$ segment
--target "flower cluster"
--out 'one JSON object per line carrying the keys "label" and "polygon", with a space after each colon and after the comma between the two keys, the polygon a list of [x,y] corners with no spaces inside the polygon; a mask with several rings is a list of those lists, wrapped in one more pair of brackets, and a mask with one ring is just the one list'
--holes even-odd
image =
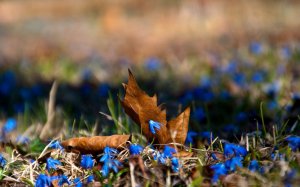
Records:
{"label": "flower cluster", "polygon": [[169,146],[165,146],[162,152],[155,152],[154,155],[154,160],[158,160],[159,163],[163,164],[167,164],[167,160],[170,160],[171,164],[171,169],[172,167],[173,172],[178,172],[180,167],[181,167],[180,163],[178,158],[173,156],[173,154],[177,152],[175,149]]}
{"label": "flower cluster", "polygon": [[[227,160],[223,163],[219,163],[215,164],[210,167],[214,172],[213,179],[212,177],[212,182],[215,183],[217,182],[220,176],[225,175],[230,172],[234,172],[239,167],[243,167],[243,163],[242,162],[244,158],[247,154],[248,153],[246,149],[243,147],[239,145],[230,143],[225,143],[224,146],[224,155]],[[256,163],[250,163],[252,171],[256,167],[255,164]]]}
{"label": "flower cluster", "polygon": [[104,155],[100,158],[100,162],[102,162],[104,163],[102,167],[101,172],[104,177],[107,177],[111,169],[116,173],[118,172],[118,168],[122,166],[122,163],[116,159],[115,160],[116,155],[118,152],[117,150],[109,147],[105,147],[104,150]]}

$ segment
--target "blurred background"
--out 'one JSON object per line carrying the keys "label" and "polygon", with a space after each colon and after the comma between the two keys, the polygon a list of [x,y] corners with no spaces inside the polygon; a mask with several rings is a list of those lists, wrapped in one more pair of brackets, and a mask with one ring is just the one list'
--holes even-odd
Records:
{"label": "blurred background", "polygon": [[[127,68],[131,69],[143,89],[148,90],[149,94],[158,93],[159,103],[165,103],[170,117],[174,116],[183,106],[192,106],[191,130],[201,131],[212,130],[237,133],[246,128],[253,130],[261,124],[260,113],[260,105],[263,101],[266,124],[280,124],[289,117],[290,129],[297,120],[300,98],[299,78],[300,74],[300,52],[299,47],[300,31],[300,1],[294,0],[239,1],[227,0],[172,0],[158,1],[119,0],[103,1],[65,0],[61,1],[49,0],[40,1],[34,0],[2,0],[0,4],[0,112],[2,119],[14,116],[23,116],[24,123],[28,125],[35,120],[44,122],[46,118],[45,105],[53,81],[57,80],[59,84],[56,101],[58,107],[62,109],[65,119],[69,119],[68,123],[80,127],[80,119],[86,120],[91,124],[105,119],[98,111],[109,113],[107,103],[110,91],[113,100],[117,102],[116,96],[122,89],[121,83],[127,81]],[[100,123],[109,125],[109,121]]]}

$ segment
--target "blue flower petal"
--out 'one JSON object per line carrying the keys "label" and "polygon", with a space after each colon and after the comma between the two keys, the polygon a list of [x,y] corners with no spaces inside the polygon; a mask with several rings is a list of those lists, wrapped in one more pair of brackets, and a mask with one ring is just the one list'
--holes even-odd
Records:
{"label": "blue flower petal", "polygon": [[151,120],[149,120],[149,127],[152,134],[156,134],[156,130],[160,130],[160,126],[163,125],[158,122]]}

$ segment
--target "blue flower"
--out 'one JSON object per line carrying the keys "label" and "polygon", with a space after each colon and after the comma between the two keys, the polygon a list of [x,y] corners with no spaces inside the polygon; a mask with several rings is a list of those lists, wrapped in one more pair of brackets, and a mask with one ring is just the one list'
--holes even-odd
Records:
{"label": "blue flower", "polygon": [[193,90],[193,94],[195,99],[199,99],[200,101],[207,102],[211,101],[214,97],[214,93],[212,91],[209,87],[199,86],[197,87]]}
{"label": "blue flower", "polygon": [[94,175],[89,175],[87,178],[87,183],[90,183],[94,181]]}
{"label": "blue flower", "polygon": [[212,178],[212,182],[215,183],[218,181],[220,176],[225,175],[227,174],[227,170],[224,164],[225,163],[218,163],[216,164],[215,164],[209,167],[214,171],[214,173]]}
{"label": "blue flower", "polygon": [[116,174],[118,171],[118,167],[120,167],[123,165],[119,161],[114,159],[116,154],[119,152],[115,149],[111,148],[107,146],[107,147],[104,148],[104,155],[100,158],[100,162],[104,162],[104,163],[101,170],[103,176],[105,177],[109,176],[108,175],[111,168]]}
{"label": "blue flower", "polygon": [[100,158],[100,162],[103,162],[114,157],[118,152],[116,149],[108,147],[107,145],[104,149],[104,155]]}
{"label": "blue flower", "polygon": [[61,162],[58,160],[50,158],[47,159],[47,163],[46,167],[49,172],[52,168],[53,169],[55,170],[57,167],[57,165],[61,165]]}
{"label": "blue flower", "polygon": [[172,168],[173,172],[179,172],[179,168],[182,166],[179,164],[179,159],[175,157],[174,156],[171,160]]}
{"label": "blue flower", "polygon": [[194,137],[198,135],[198,133],[194,131],[188,131],[187,136],[185,142],[187,144],[194,144]]}
{"label": "blue flower", "polygon": [[10,132],[14,130],[15,129],[17,125],[17,121],[15,119],[11,118],[7,119],[7,120],[3,127],[3,131],[5,134]]}
{"label": "blue flower", "polygon": [[158,70],[161,66],[161,63],[159,59],[157,58],[151,57],[153,58],[150,58],[146,60],[144,66],[145,64],[145,68],[149,71],[154,71]]}
{"label": "blue flower", "polygon": [[298,136],[290,136],[286,138],[286,141],[288,141],[288,145],[292,150],[293,151],[298,151],[296,150],[300,148],[300,137]]}
{"label": "blue flower", "polygon": [[260,167],[258,161],[256,160],[251,160],[249,165],[248,168],[251,172],[255,172],[259,170]]}
{"label": "blue flower", "polygon": [[285,160],[285,155],[277,152],[278,153],[273,153],[271,154],[271,158],[273,161],[280,160]]}
{"label": "blue flower", "polygon": [[2,168],[6,165],[7,161],[5,159],[2,155],[1,153],[0,155],[0,165]]}
{"label": "blue flower", "polygon": [[158,122],[151,120],[149,120],[149,127],[152,134],[156,134],[156,130],[160,130],[160,127],[162,124]]}
{"label": "blue flower", "polygon": [[195,108],[197,109],[193,112],[192,117],[199,122],[205,119],[206,115],[204,109],[202,108]]}
{"label": "blue flower", "polygon": [[159,152],[158,152],[154,154],[154,158],[152,158],[156,161],[157,159],[159,163],[164,164],[166,163],[166,158]]}
{"label": "blue flower", "polygon": [[260,83],[264,81],[264,74],[260,71],[255,72],[252,76],[252,81],[255,83]]}
{"label": "blue flower", "polygon": [[247,151],[246,148],[242,147],[242,146],[230,143],[225,143],[224,148],[224,155],[227,157],[234,156],[232,155],[239,156],[245,156],[247,155]]}
{"label": "blue flower", "polygon": [[247,120],[248,116],[246,112],[239,112],[235,117],[235,119],[239,122],[243,122]]}
{"label": "blue flower", "polygon": [[81,158],[81,167],[85,169],[91,169],[94,165],[94,160],[93,160],[91,155],[82,155]]}
{"label": "blue flower", "polygon": [[123,164],[119,161],[114,159],[109,159],[105,161],[102,167],[102,170],[101,171],[104,177],[107,177],[111,169],[116,173],[118,172],[118,167],[121,167],[122,165]]}
{"label": "blue flower", "polygon": [[256,55],[258,55],[262,53],[263,52],[263,48],[261,44],[262,43],[256,42],[252,42],[249,47],[250,52]]}
{"label": "blue flower", "polygon": [[74,183],[75,187],[82,187],[83,185],[79,177],[75,178],[73,181],[73,185]]}
{"label": "blue flower", "polygon": [[218,160],[218,159],[215,153],[212,153],[211,156],[214,160]]}
{"label": "blue flower", "polygon": [[173,148],[169,146],[165,146],[162,154],[164,158],[172,158],[174,153],[176,153],[176,150]]}
{"label": "blue flower", "polygon": [[66,183],[69,185],[71,184],[67,177],[68,176],[62,175],[60,175],[59,178],[58,185],[61,186]]}
{"label": "blue flower", "polygon": [[56,149],[64,150],[62,149],[64,149],[58,140],[56,140],[52,142],[51,143],[49,146],[49,148]]}
{"label": "blue flower", "polygon": [[292,56],[292,52],[291,48],[290,48],[287,46],[283,46],[280,50],[280,54],[284,59],[288,59]]}
{"label": "blue flower", "polygon": [[30,140],[28,137],[23,136],[19,135],[16,140],[17,143],[22,144],[29,144]]}
{"label": "blue flower", "polygon": [[50,187],[52,185],[51,182],[51,181],[50,177],[44,174],[40,174],[37,179],[35,185],[35,187]]}
{"label": "blue flower", "polygon": [[99,85],[98,89],[98,93],[100,97],[107,97],[109,92],[110,88],[108,84],[102,84],[100,85]]}
{"label": "blue flower", "polygon": [[238,86],[243,87],[246,85],[246,78],[245,74],[241,73],[235,73],[233,76],[233,80]]}
{"label": "blue flower", "polygon": [[0,93],[6,96],[10,94],[10,93],[16,85],[16,78],[14,72],[13,72],[9,70],[5,72],[4,72],[0,78]]}
{"label": "blue flower", "polygon": [[142,152],[144,148],[140,145],[136,144],[131,144],[129,147],[130,154],[133,155],[138,155],[142,153],[140,152]]}
{"label": "blue flower", "polygon": [[199,135],[201,137],[209,142],[214,139],[214,138],[212,134],[212,132],[208,131],[203,131],[205,132],[200,132]]}
{"label": "blue flower", "polygon": [[226,161],[225,160],[225,165],[228,170],[231,171],[235,171],[237,167],[241,167],[243,166],[242,163],[243,158],[239,156],[235,157],[234,157]]}

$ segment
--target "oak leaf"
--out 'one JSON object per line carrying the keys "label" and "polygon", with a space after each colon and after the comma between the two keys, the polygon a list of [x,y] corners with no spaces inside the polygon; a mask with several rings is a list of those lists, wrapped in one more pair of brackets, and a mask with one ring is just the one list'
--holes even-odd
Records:
{"label": "oak leaf", "polygon": [[114,135],[110,136],[102,136],[84,137],[72,138],[61,142],[61,145],[68,151],[84,154],[98,154],[103,151],[103,149],[107,146],[118,149],[125,145],[127,141],[129,141],[131,136],[129,135]]}
{"label": "oak leaf", "polygon": [[[142,132],[150,143],[154,140],[154,143],[165,144],[174,142],[183,144],[187,135],[188,127],[190,112],[190,108],[188,108],[176,118],[167,122],[166,115],[166,110],[162,109],[162,107],[157,105],[157,96],[155,95],[151,97],[141,90],[137,83],[135,78],[129,69],[129,76],[127,84],[123,84],[125,91],[125,96],[123,100],[119,99],[125,111],[132,119],[136,123],[141,126]],[[152,129],[150,129],[149,124],[150,121],[160,123],[160,128],[154,134]]]}

